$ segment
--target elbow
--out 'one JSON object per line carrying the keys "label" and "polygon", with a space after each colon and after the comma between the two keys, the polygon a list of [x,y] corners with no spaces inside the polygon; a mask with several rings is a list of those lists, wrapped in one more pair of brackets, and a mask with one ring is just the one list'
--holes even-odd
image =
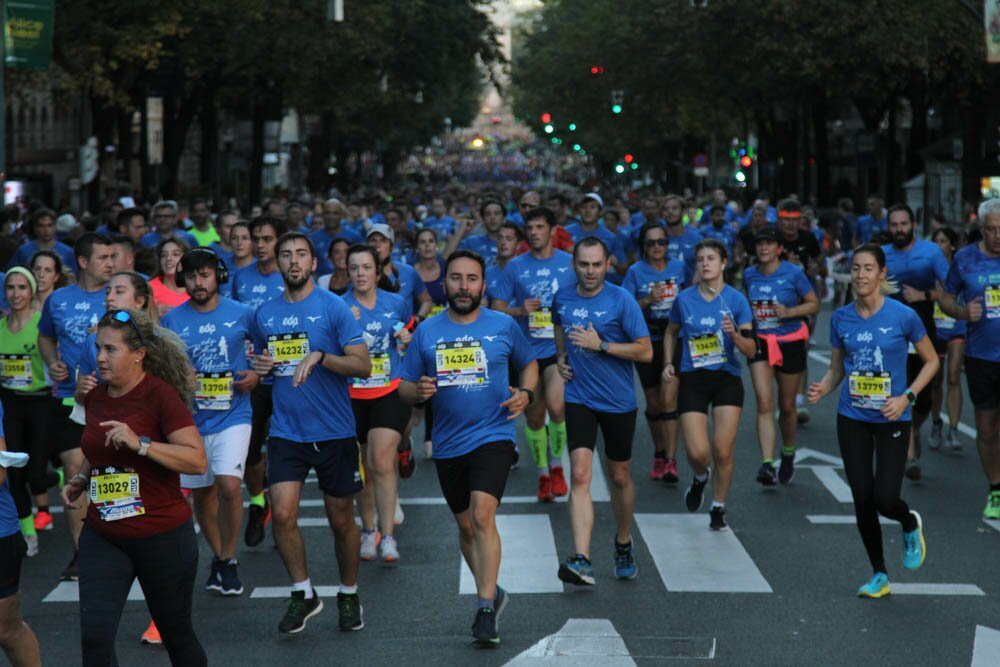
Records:
{"label": "elbow", "polygon": [[645,363],[649,363],[653,360],[654,354],[652,345],[648,340],[643,347],[640,353],[639,361]]}

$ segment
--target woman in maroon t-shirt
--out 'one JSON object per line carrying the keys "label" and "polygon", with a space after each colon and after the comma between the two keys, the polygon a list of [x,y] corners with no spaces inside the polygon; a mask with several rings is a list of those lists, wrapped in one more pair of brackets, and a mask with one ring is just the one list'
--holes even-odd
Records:
{"label": "woman in maroon t-shirt", "polygon": [[78,559],[83,665],[114,663],[114,640],[120,615],[134,579],[139,578],[152,618],[159,629],[172,664],[202,665],[208,662],[191,624],[191,605],[198,553],[190,510],[180,491],[179,474],[203,474],[207,466],[205,448],[190,411],[194,376],[185,350],[176,344],[174,336],[160,336],[149,318],[137,310],[111,310],[99,321],[97,333],[97,367],[103,383],[85,395],[86,423],[80,446],[86,459],[80,473],[69,480],[63,490],[63,501],[73,508],[86,490],[89,503]]}

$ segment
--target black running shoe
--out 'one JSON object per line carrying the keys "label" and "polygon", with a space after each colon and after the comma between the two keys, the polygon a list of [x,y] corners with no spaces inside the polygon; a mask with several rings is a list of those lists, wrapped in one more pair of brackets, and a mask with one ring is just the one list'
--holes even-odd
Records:
{"label": "black running shoe", "polygon": [[292,591],[288,608],[278,627],[280,632],[291,634],[298,633],[304,629],[308,620],[322,611],[324,603],[313,589],[313,597],[306,600],[305,591]]}
{"label": "black running shoe", "polygon": [[254,504],[249,505],[248,518],[244,538],[246,546],[254,547],[258,545],[264,540],[266,533],[266,527],[271,518],[271,511],[270,504],[266,499],[264,508]]}
{"label": "black running shoe", "polygon": [[363,613],[363,608],[361,604],[357,593],[352,594],[338,593],[337,597],[337,601],[339,616],[339,629],[343,631],[358,631],[364,628]]}
{"label": "black running shoe", "polygon": [[77,564],[78,556],[78,551],[74,551],[73,557],[61,574],[60,581],[78,581],[79,577]]}
{"label": "black running shoe", "polygon": [[500,639],[497,628],[496,617],[493,609],[484,607],[478,609],[472,628],[472,633],[476,644],[482,646],[496,646],[500,644]]}
{"label": "black running shoe", "polygon": [[205,588],[208,591],[221,591],[222,589],[221,569],[223,565],[223,561],[216,556],[213,556],[211,564],[211,568],[209,576],[206,581]]}
{"label": "black running shoe", "polygon": [[780,465],[778,472],[778,480],[784,485],[788,484],[793,480],[795,473],[795,468],[794,466],[795,454],[782,454]]}
{"label": "black running shoe", "polygon": [[710,513],[710,529],[720,531],[727,529],[726,517],[725,519],[726,512],[725,508],[716,506],[711,508]]}
{"label": "black running shoe", "polygon": [[758,471],[756,479],[758,482],[764,486],[775,486],[777,482],[775,468],[769,463],[762,463]]}
{"label": "black running shoe", "polygon": [[242,594],[244,590],[244,586],[238,575],[238,561],[234,558],[224,561],[220,561],[219,568],[220,584],[220,591],[223,596],[237,596]]}
{"label": "black running shoe", "polygon": [[697,512],[702,506],[704,498],[704,491],[708,481],[707,477],[702,481],[692,478],[692,482],[685,495],[685,500],[686,506],[689,512]]}

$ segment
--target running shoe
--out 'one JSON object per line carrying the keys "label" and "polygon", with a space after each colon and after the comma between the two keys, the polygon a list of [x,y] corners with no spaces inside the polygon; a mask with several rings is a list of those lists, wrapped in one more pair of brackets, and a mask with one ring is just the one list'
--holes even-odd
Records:
{"label": "running shoe", "polygon": [[266,527],[271,519],[271,511],[270,504],[265,495],[265,503],[264,507],[251,503],[249,507],[246,527],[244,537],[245,544],[250,547],[258,546],[264,539],[266,534]]}
{"label": "running shoe", "polygon": [[626,545],[621,545],[615,542],[614,567],[614,574],[617,579],[635,579],[637,575],[637,564],[635,560],[632,540]]}
{"label": "running shoe", "polygon": [[413,455],[412,447],[408,447],[402,451],[398,452],[399,468],[399,476],[403,479],[408,479],[412,477],[416,469],[416,459]]}
{"label": "running shoe", "polygon": [[931,433],[929,445],[930,449],[937,450],[943,445],[943,437],[942,433],[943,429],[943,422],[937,421],[932,423]]}
{"label": "running shoe", "polygon": [[140,640],[141,644],[156,645],[162,644],[162,640],[158,629],[152,619],[147,629],[141,636]]}
{"label": "running shoe", "polygon": [[907,462],[905,471],[904,473],[907,478],[913,481],[920,481],[922,478],[922,472],[917,460],[912,460]]}
{"label": "running shoe", "polygon": [[515,444],[514,451],[514,458],[512,463],[510,467],[510,470],[518,469],[519,465],[520,455],[518,446]]}
{"label": "running shoe", "polygon": [[552,492],[553,496],[560,497],[565,496],[568,492],[567,484],[562,466],[554,466],[550,468]]}
{"label": "running shoe", "polygon": [[944,444],[944,448],[949,451],[957,452],[962,450],[962,445],[959,439],[957,430],[950,427],[949,428]]}
{"label": "running shoe", "polygon": [[541,475],[539,478],[537,496],[539,502],[553,502],[555,497],[553,493],[551,476],[546,475]]}
{"label": "running shoe", "polygon": [[768,487],[777,485],[776,471],[772,464],[768,463],[762,463],[758,471],[756,479],[758,483]]}
{"label": "running shoe", "polygon": [[719,506],[715,506],[710,509],[710,529],[718,531],[725,530],[728,526],[726,520],[726,511],[725,507]]}
{"label": "running shoe", "polygon": [[244,586],[238,575],[238,561],[234,558],[227,561],[220,561],[220,576],[221,584],[220,591],[223,596],[237,596],[242,594],[244,590]]}
{"label": "running shoe", "polygon": [[497,590],[493,603],[493,607],[496,620],[497,630],[499,630],[499,624],[500,618],[504,610],[510,601],[510,597],[505,590],[501,588],[498,583]]}
{"label": "running shoe", "polygon": [[593,573],[592,565],[589,559],[585,556],[581,554],[574,554],[568,558],[564,563],[560,565],[558,572],[558,578],[564,582],[576,585],[595,585],[596,582]]}
{"label": "running shoe", "polygon": [[903,566],[907,569],[914,570],[919,568],[924,561],[926,554],[925,542],[922,529],[922,518],[918,512],[911,510],[911,514],[915,517],[917,526],[914,530],[903,533]]}
{"label": "running shoe", "polygon": [[393,521],[395,526],[399,526],[404,522],[405,516],[404,512],[401,506],[401,503],[398,496],[397,496],[394,513]]}
{"label": "running shoe", "polygon": [[53,519],[51,513],[47,511],[38,511],[34,517],[34,526],[37,531],[48,531],[53,529]]}
{"label": "running shoe", "polygon": [[222,583],[221,570],[223,563],[218,557],[213,556],[210,568],[210,573],[205,584],[205,589],[208,591],[222,591]]}
{"label": "running shoe", "polygon": [[357,631],[362,630],[365,626],[363,619],[363,608],[361,604],[357,593],[350,594],[338,593],[337,598],[337,602],[339,617],[339,621],[338,626],[341,631]]}
{"label": "running shoe", "polygon": [[659,481],[663,479],[666,469],[667,460],[665,456],[655,455],[653,465],[650,474],[651,479]]}
{"label": "running shoe", "polygon": [[666,459],[664,474],[661,480],[666,484],[672,485],[675,484],[679,481],[679,476],[675,459]]}
{"label": "running shoe", "polygon": [[73,556],[70,562],[62,572],[60,579],[63,581],[79,581],[79,576],[77,562],[78,556],[78,552],[75,550]]}
{"label": "running shoe", "polygon": [[888,578],[886,574],[880,572],[873,575],[871,579],[860,587],[857,592],[858,597],[871,598],[880,598],[890,594],[891,592]]}
{"label": "running shoe", "polygon": [[38,555],[39,551],[39,543],[37,534],[23,535],[26,546],[26,550],[25,557],[33,557]]}
{"label": "running shoe", "polygon": [[983,517],[992,520],[1000,520],[1000,491],[992,491],[989,496],[987,505],[983,512]]}
{"label": "running shoe", "polygon": [[708,481],[708,476],[707,479],[700,481],[693,477],[691,484],[685,494],[685,503],[689,512],[695,512],[699,511],[703,504],[704,496],[704,491]]}
{"label": "running shoe", "polygon": [[778,481],[782,484],[787,485],[793,480],[795,473],[795,468],[794,466],[795,454],[782,454],[778,472]]}
{"label": "running shoe", "polygon": [[298,633],[304,629],[308,620],[322,611],[324,606],[314,588],[310,599],[305,598],[305,591],[292,591],[288,607],[284,616],[278,626],[279,632],[290,634]]}
{"label": "running shoe", "polygon": [[478,608],[472,627],[472,633],[476,644],[482,646],[498,646],[500,642],[497,626],[497,619],[494,610],[486,607]]}
{"label": "running shoe", "polygon": [[398,561],[400,557],[396,541],[393,536],[386,535],[388,536],[383,537],[379,543],[379,554],[381,561],[389,563],[394,563]]}
{"label": "running shoe", "polygon": [[381,540],[381,536],[379,530],[367,531],[361,530],[360,555],[361,560],[370,561],[376,558],[378,544]]}
{"label": "running shoe", "polygon": [[807,407],[805,405],[797,406],[797,422],[800,426],[806,424],[810,421],[811,417]]}

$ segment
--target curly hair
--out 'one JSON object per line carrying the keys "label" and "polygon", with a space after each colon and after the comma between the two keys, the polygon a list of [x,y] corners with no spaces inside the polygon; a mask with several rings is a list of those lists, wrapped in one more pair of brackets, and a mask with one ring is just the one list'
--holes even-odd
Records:
{"label": "curly hair", "polygon": [[[188,407],[192,408],[196,385],[195,373],[188,356],[185,345],[176,334],[155,324],[142,310],[129,309],[124,311],[109,310],[99,322],[98,329],[109,328],[122,332],[124,342],[131,350],[146,349],[146,354],[142,364],[144,371],[159,378],[174,388]],[[122,321],[115,317],[121,312],[128,312],[129,319]]]}

